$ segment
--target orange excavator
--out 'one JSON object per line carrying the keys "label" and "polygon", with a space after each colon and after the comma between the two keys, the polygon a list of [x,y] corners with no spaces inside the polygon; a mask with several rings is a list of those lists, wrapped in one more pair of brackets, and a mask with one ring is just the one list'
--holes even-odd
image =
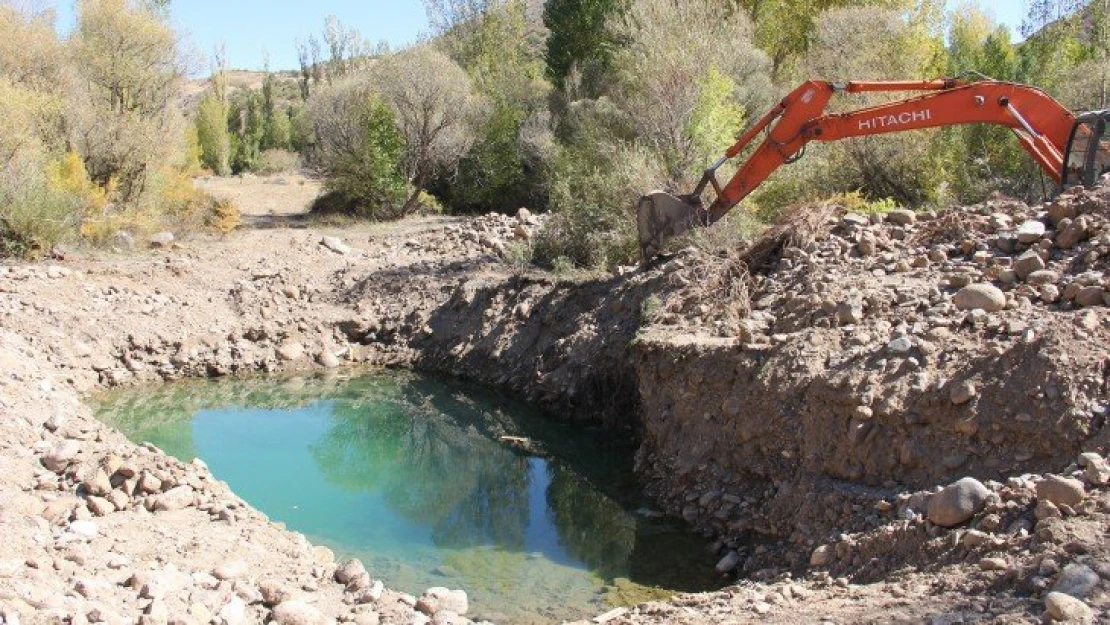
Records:
{"label": "orange excavator", "polygon": [[[780,167],[800,159],[809,141],[834,141],[849,138],[980,122],[1010,127],[1023,147],[1062,190],[1076,185],[1093,186],[1110,168],[1110,110],[1075,114],[1041,90],[1025,85],[988,80],[970,82],[952,78],[927,81],[884,82],[830,82],[813,80],[803,83],[740,137],[707,171],[692,194],[676,196],[658,190],[640,198],[637,219],[641,250],[645,263],[658,255],[666,241],[696,226],[708,226],[718,221]],[[919,96],[851,112],[832,114],[825,112],[830,99],[837,93],[855,94],[878,92],[927,92]],[[766,136],[726,185],[722,187],[716,177],[717,169],[746,150],[766,130]],[[701,197],[710,184],[716,193],[716,199],[706,208]]]}

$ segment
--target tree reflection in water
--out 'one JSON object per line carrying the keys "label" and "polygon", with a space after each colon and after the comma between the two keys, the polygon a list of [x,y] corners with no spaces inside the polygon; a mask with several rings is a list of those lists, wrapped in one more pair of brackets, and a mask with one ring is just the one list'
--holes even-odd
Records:
{"label": "tree reflection in water", "polygon": [[428,410],[408,402],[402,397],[367,402],[338,400],[332,413],[332,424],[324,437],[309,448],[328,480],[347,489],[381,492],[388,507],[412,522],[432,527],[436,546],[449,549],[493,543],[511,549],[524,549],[524,533],[528,523],[529,466],[526,458],[519,457],[471,428],[460,425],[444,413]]}

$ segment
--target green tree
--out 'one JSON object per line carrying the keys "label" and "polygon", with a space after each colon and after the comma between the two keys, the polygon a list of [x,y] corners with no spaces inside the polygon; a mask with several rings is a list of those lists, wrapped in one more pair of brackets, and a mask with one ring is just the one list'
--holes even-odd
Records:
{"label": "green tree", "polygon": [[581,82],[582,96],[597,96],[603,84],[607,81],[614,49],[618,47],[619,41],[607,27],[611,19],[618,15],[628,4],[627,0],[549,0],[544,6],[543,21],[549,32],[546,49],[546,74],[557,90],[564,91],[575,75]]}
{"label": "green tree", "polygon": [[177,37],[158,12],[144,6],[136,6],[126,0],[79,0],[77,26],[72,36],[71,47],[75,68],[80,74],[84,88],[69,90],[73,139],[84,158],[87,171],[101,186],[113,181],[123,201],[134,201],[144,191],[148,176],[158,165],[176,160],[170,153],[181,150],[184,134],[178,125],[180,116],[172,114],[177,99],[177,84],[183,73],[177,50]]}
{"label": "green tree", "polygon": [[240,96],[231,106],[229,123],[234,130],[232,134],[231,165],[232,172],[236,174],[247,171],[252,171],[258,166],[266,131],[266,121],[263,96],[260,92],[252,90]]}
{"label": "green tree", "polygon": [[[926,3],[912,11],[866,7],[833,9],[822,13],[805,60],[807,74],[826,79],[858,78],[898,80],[914,77],[941,75],[946,68],[939,63],[945,58],[942,33],[936,30],[939,20],[934,7]],[[872,199],[892,198],[904,206],[915,206],[941,199],[948,174],[942,147],[934,140],[938,131],[917,131],[853,139],[825,145],[814,145],[807,157],[807,172],[813,176],[806,185],[828,194],[859,190]],[[852,110],[886,101],[890,97],[874,96],[838,97],[832,104],[833,111]]]}
{"label": "green tree", "polygon": [[406,180],[400,169],[406,146],[404,137],[398,128],[393,112],[373,91],[365,78],[346,79],[317,92],[310,102],[310,114],[318,141],[313,150],[310,165],[325,181],[325,189],[346,210],[371,219],[393,218],[402,215],[401,204],[406,192]]}
{"label": "green tree", "polygon": [[[626,43],[614,53],[612,77],[606,91],[615,104],[628,114],[636,129],[637,139],[655,151],[668,178],[661,182],[665,187],[682,188],[690,187],[702,170],[728,147],[728,138],[740,131],[745,117],[759,117],[770,103],[772,91],[769,60],[753,43],[752,25],[742,13],[722,21],[717,0],[692,0],[680,3],[663,0],[640,0],[621,16],[614,19],[610,29]],[[719,54],[721,41],[729,41],[729,54]]]}
{"label": "green tree", "polygon": [[[412,188],[403,208],[403,214],[410,214],[418,208],[420,195],[439,172],[453,170],[468,151],[474,140],[473,121],[480,113],[480,104],[468,75],[458,64],[432,46],[424,45],[379,60],[369,72],[375,91],[392,109],[405,140],[405,153],[401,165]],[[317,136],[322,140],[318,127]]]}
{"label": "green tree", "polygon": [[224,176],[230,174],[231,146],[230,135],[228,131],[228,114],[226,106],[216,94],[209,93],[204,96],[199,103],[196,118],[196,128],[201,151],[201,161],[202,165],[217,175]]}
{"label": "green tree", "polygon": [[[818,30],[822,13],[832,9],[873,6],[881,8],[905,9],[912,5],[915,0],[733,0],[733,5],[745,11],[756,28],[756,43],[772,58],[774,75],[780,79],[805,57]],[[726,14],[721,19],[731,19]]]}
{"label": "green tree", "polygon": [[[530,38],[535,25],[529,22],[526,3],[522,0],[497,0],[471,9],[429,3],[429,12],[442,29],[441,41],[444,49],[469,75],[477,91],[488,104],[488,114],[474,120],[475,141],[455,172],[443,177],[434,185],[438,194],[456,210],[467,212],[514,211],[521,206],[540,207],[544,205],[545,167],[551,152],[537,145],[537,138],[532,132],[546,115],[550,86],[543,78],[544,67],[540,49]],[[466,20],[466,25],[450,21],[452,15],[455,20]]]}

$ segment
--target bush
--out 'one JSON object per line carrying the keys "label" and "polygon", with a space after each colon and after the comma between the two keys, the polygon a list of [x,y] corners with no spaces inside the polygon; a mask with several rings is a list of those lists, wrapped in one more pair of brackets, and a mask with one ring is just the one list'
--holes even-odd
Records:
{"label": "bush", "polygon": [[214,201],[205,224],[223,234],[226,234],[238,228],[241,223],[241,213],[238,207],[233,201],[226,199]]}
{"label": "bush", "polygon": [[534,254],[534,250],[532,244],[527,241],[515,240],[506,243],[503,256],[504,260],[514,275],[520,275],[524,274],[532,263]]}
{"label": "bush", "polygon": [[27,257],[39,256],[48,252],[55,246],[70,239],[74,234],[81,215],[84,210],[85,199],[52,183],[48,176],[44,174],[46,167],[43,162],[23,155],[17,155],[8,161],[7,165],[0,169],[0,256]]}
{"label": "bush", "polygon": [[405,142],[390,108],[372,93],[368,82],[362,79],[350,79],[315,94],[311,103],[311,113],[318,141],[312,154],[311,165],[313,170],[324,178],[324,188],[327,196],[313,206],[315,212],[341,212],[373,219],[395,218],[403,214],[400,205],[406,193],[406,185],[400,167],[405,148]]}
{"label": "bush", "polygon": [[635,228],[635,207],[639,197],[656,186],[662,175],[652,157],[643,150],[628,145],[602,151],[563,149],[556,158],[551,183],[551,216],[535,240],[535,260],[544,266],[553,267],[556,260],[570,261],[579,268],[606,268],[635,262],[639,254],[638,238]]}

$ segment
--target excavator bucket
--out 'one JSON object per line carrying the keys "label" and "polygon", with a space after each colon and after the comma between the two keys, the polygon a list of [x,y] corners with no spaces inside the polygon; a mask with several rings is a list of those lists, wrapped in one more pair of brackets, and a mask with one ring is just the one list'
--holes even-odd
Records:
{"label": "excavator bucket", "polygon": [[705,212],[702,208],[700,199],[690,196],[677,196],[661,191],[655,191],[640,198],[637,211],[637,224],[643,263],[648,263],[658,255],[667,241],[684,233],[694,226],[703,223]]}

